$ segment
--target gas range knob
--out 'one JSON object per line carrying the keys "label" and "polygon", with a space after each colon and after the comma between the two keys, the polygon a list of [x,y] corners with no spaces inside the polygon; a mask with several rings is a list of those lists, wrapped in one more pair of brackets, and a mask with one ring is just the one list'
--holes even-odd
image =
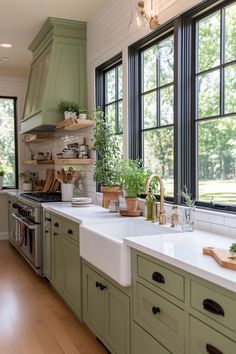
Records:
{"label": "gas range knob", "polygon": [[14,203],[13,202],[12,206],[15,210],[16,209],[18,208],[18,204]]}

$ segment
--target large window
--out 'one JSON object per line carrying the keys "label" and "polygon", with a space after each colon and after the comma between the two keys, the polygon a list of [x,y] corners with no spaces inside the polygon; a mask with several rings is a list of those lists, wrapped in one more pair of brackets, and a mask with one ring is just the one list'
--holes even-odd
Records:
{"label": "large window", "polygon": [[114,134],[118,140],[121,151],[123,151],[123,81],[122,66],[121,57],[119,56],[106,63],[97,69],[97,90],[101,91],[97,93],[97,106],[100,106],[105,111],[107,119],[111,125]]}
{"label": "large window", "polygon": [[16,141],[16,98],[0,97],[0,162],[2,163],[4,171],[3,187],[12,188],[17,187],[17,164]]}
{"label": "large window", "polygon": [[232,4],[222,8],[196,21],[196,33],[195,50],[196,54],[195,77],[196,91],[195,100],[195,116],[197,136],[197,191],[196,196],[199,201],[203,201],[230,204],[236,204],[236,40],[236,2]]}
{"label": "large window", "polygon": [[141,128],[140,133],[142,137],[141,141],[142,149],[142,156],[145,166],[153,173],[157,173],[163,180],[165,184],[165,191],[167,196],[173,197],[174,190],[173,177],[174,125],[174,87],[173,83],[174,79],[174,39],[172,35],[141,51],[141,80],[140,84],[141,114]]}

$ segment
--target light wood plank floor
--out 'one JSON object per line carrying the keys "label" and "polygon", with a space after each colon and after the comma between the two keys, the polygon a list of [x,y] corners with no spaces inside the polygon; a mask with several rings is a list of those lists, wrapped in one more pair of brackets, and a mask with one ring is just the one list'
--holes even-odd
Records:
{"label": "light wood plank floor", "polygon": [[35,274],[29,266],[12,246],[6,241],[0,241],[0,354],[106,354],[107,352],[85,325],[80,323],[59,297],[46,280]]}

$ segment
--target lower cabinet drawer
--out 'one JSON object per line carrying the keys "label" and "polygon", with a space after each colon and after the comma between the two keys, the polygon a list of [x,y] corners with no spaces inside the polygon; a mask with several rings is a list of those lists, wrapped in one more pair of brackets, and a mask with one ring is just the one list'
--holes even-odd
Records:
{"label": "lower cabinet drawer", "polygon": [[62,229],[63,234],[67,236],[69,238],[75,241],[79,242],[79,225],[73,222],[69,221],[67,221],[63,220]]}
{"label": "lower cabinet drawer", "polygon": [[236,295],[234,300],[216,291],[198,283],[192,280],[191,283],[191,306],[197,310],[202,313],[221,324],[235,331],[236,331],[236,308],[235,304],[236,300]]}
{"label": "lower cabinet drawer", "polygon": [[174,347],[179,349],[182,352],[184,352],[184,345],[185,341],[184,330],[184,311],[178,307],[141,284],[137,282],[135,286],[136,286],[136,293],[134,296],[134,318],[137,323],[145,329],[156,339],[162,343],[163,338],[165,342],[171,343]]}
{"label": "lower cabinet drawer", "polygon": [[131,354],[171,354],[171,352],[169,351],[158,342],[150,335],[143,329],[136,324],[136,323],[132,322],[131,333]]}
{"label": "lower cabinet drawer", "polygon": [[232,354],[236,353],[236,343],[232,341],[210,327],[206,325],[200,321],[190,316],[190,354]]}

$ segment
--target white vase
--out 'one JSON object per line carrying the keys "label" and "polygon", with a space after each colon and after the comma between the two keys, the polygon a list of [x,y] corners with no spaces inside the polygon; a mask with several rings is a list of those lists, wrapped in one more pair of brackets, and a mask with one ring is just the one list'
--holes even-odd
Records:
{"label": "white vase", "polygon": [[87,113],[79,113],[79,117],[78,118],[82,120],[86,120],[87,118]]}
{"label": "white vase", "polygon": [[71,118],[71,112],[70,111],[65,111],[64,114],[65,121],[67,119],[69,119]]}
{"label": "white vase", "polygon": [[62,200],[63,201],[71,201],[73,196],[73,189],[74,185],[71,183],[61,183]]}
{"label": "white vase", "polygon": [[0,190],[2,190],[3,182],[3,180],[4,176],[0,176]]}
{"label": "white vase", "polygon": [[32,182],[28,182],[28,183],[23,182],[23,191],[31,191],[32,189]]}

